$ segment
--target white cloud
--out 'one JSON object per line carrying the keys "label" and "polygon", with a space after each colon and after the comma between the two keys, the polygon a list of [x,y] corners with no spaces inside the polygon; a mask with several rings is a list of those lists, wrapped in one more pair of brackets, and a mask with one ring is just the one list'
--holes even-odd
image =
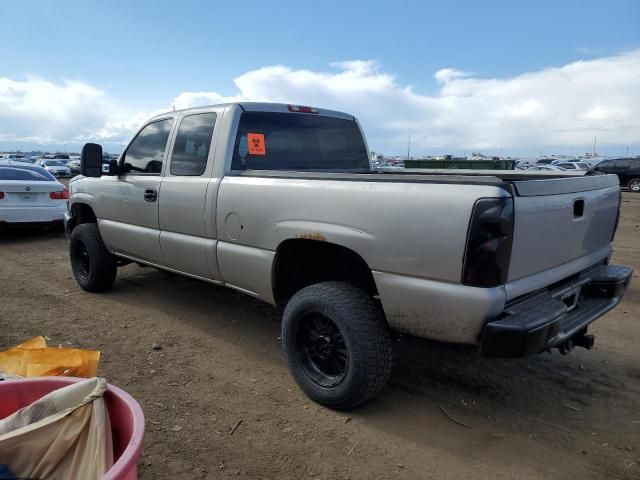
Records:
{"label": "white cloud", "polygon": [[102,125],[108,120],[109,110],[104,101],[104,93],[90,85],[70,81],[59,84],[36,78],[32,78],[25,81],[16,81],[6,78],[0,78],[0,139],[47,141],[81,135],[89,132]]}
{"label": "white cloud", "polygon": [[215,92],[183,92],[173,99],[172,105],[177,109],[183,109],[206,105],[216,104],[246,100],[243,98],[238,96],[232,97],[225,97]]}
{"label": "white cloud", "polygon": [[[601,143],[637,145],[640,141],[640,49],[632,52],[525,73],[509,78],[484,78],[452,68],[444,68],[434,73],[437,89],[433,94],[418,93],[411,85],[402,85],[392,74],[385,72],[377,62],[358,60],[332,63],[329,71],[295,69],[282,65],[267,66],[249,71],[234,80],[236,91],[229,95],[213,92],[183,92],[176,96],[164,109],[179,108],[238,100],[269,101],[304,104],[347,111],[361,118],[373,149],[399,154],[409,134],[417,148],[466,148],[483,149],[554,146],[589,145],[596,134]],[[44,141],[61,141],[93,138],[118,141],[125,140],[149,114],[128,115],[114,107],[117,103],[105,93],[89,85],[77,82],[54,83],[36,78],[21,82],[0,77],[0,140],[25,139]]]}
{"label": "white cloud", "polygon": [[445,84],[450,82],[454,80],[464,78],[470,76],[470,75],[464,72],[451,68],[444,68],[437,71],[434,76],[437,81],[441,84]]}
{"label": "white cloud", "polygon": [[82,142],[90,140],[117,141],[127,136],[148,117],[149,113],[133,114],[118,107],[118,102],[108,96],[105,92],[86,83],[75,81],[67,81],[56,83],[40,78],[29,78],[23,81],[18,81],[0,76],[0,140],[38,143],[40,144],[70,142]]}

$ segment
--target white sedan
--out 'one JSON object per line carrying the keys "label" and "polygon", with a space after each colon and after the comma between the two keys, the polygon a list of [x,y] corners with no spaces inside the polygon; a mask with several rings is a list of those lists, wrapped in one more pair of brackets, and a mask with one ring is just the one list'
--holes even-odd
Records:
{"label": "white sedan", "polygon": [[66,165],[65,160],[57,159],[44,159],[39,162],[40,166],[44,168],[56,177],[61,177],[70,178],[72,175],[70,168]]}
{"label": "white sedan", "polygon": [[68,190],[45,169],[35,165],[9,161],[0,161],[0,225],[10,223],[41,223],[62,222],[66,208],[66,203],[69,196]]}

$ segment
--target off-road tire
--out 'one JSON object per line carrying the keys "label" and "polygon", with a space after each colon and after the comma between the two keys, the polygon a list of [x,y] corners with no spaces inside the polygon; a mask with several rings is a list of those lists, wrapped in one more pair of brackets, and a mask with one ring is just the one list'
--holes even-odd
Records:
{"label": "off-road tire", "polygon": [[[354,285],[343,282],[325,282],[309,286],[296,293],[289,301],[284,311],[282,325],[282,341],[290,372],[302,390],[315,401],[329,408],[340,410],[353,408],[377,395],[385,385],[391,373],[392,359],[391,337],[383,312],[376,301]],[[305,366],[305,359],[309,356],[298,340],[303,330],[308,329],[305,322],[309,315],[321,315],[331,320],[339,330],[348,354],[348,358],[342,380],[337,385],[328,387],[321,385],[310,376],[308,366]]]}
{"label": "off-road tire", "polygon": [[72,271],[77,282],[81,288],[89,292],[101,292],[110,289],[115,282],[117,271],[117,259],[106,248],[100,234],[97,223],[85,223],[75,227],[71,234],[69,248]]}

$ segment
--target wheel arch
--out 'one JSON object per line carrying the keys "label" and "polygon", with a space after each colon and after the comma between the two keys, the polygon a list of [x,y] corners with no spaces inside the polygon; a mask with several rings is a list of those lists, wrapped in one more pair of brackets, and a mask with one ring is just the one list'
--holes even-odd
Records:
{"label": "wheel arch", "polygon": [[88,223],[97,223],[97,218],[93,209],[88,203],[82,202],[75,202],[70,205],[69,209],[71,213],[71,218],[68,224],[67,229],[68,233],[71,233],[76,226],[81,224]]}
{"label": "wheel arch", "polygon": [[328,242],[324,240],[307,238],[291,238],[283,241],[278,245],[272,268],[272,284],[273,294],[276,304],[282,306],[299,290],[314,283],[329,281],[345,281],[358,287],[370,296],[377,296],[378,292],[372,271],[363,257],[352,249],[336,243]]}

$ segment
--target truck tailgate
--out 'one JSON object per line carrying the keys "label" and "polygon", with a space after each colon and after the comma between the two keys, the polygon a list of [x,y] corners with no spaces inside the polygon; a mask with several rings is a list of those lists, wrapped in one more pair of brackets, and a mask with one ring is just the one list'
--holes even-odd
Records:
{"label": "truck tailgate", "polygon": [[604,249],[611,243],[617,219],[620,199],[618,180],[615,175],[588,176],[516,181],[512,182],[514,189],[514,231],[512,251],[508,280],[512,281],[553,268]]}

